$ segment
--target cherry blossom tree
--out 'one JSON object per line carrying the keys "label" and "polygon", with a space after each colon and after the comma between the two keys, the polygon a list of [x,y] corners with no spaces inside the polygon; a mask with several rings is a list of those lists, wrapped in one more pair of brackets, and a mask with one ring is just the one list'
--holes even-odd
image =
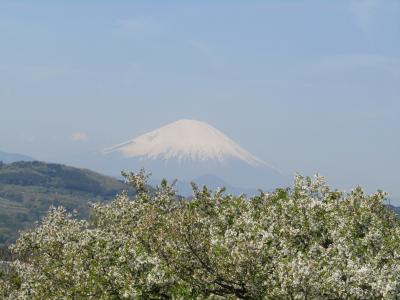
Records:
{"label": "cherry blossom tree", "polygon": [[93,204],[91,220],[79,220],[62,208],[52,208],[39,225],[31,231],[23,232],[11,248],[16,258],[12,263],[12,274],[0,280],[0,297],[7,299],[398,299],[400,295],[400,223],[394,214],[384,206],[386,194],[380,191],[368,196],[359,186],[349,193],[332,190],[321,176],[309,177],[296,176],[292,187],[250,198],[226,194],[223,188],[214,192],[193,185],[193,197],[189,200],[177,196],[173,188],[164,179],[155,191],[148,191],[146,183],[147,177],[143,171],[137,174],[124,174],[126,179],[138,191],[132,199],[124,191],[108,204]]}

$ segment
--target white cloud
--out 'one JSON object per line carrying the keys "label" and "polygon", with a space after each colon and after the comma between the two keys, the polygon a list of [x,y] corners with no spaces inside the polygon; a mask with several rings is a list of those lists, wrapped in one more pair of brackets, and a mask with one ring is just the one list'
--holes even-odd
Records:
{"label": "white cloud", "polygon": [[87,141],[89,137],[87,136],[89,135],[83,132],[74,132],[76,133],[72,133],[70,137],[71,140],[76,142],[83,141]]}

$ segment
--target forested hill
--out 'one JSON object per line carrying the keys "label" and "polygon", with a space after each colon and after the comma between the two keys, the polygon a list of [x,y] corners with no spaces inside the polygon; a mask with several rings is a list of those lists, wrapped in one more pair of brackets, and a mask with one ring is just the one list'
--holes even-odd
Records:
{"label": "forested hill", "polygon": [[80,169],[58,164],[53,164],[35,161],[31,162],[21,162],[9,164],[0,163],[0,245],[14,240],[18,234],[18,230],[24,229],[31,226],[43,216],[51,205],[57,206],[61,205],[65,207],[69,210],[77,210],[79,217],[88,217],[88,202],[106,201],[110,200],[123,190],[131,190],[124,182],[84,169]]}

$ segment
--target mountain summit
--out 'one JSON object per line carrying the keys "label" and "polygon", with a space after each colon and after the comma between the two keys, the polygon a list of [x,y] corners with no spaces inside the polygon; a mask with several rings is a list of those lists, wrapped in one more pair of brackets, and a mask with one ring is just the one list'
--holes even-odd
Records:
{"label": "mountain summit", "polygon": [[[203,184],[205,177],[207,182],[212,177],[212,182],[226,182],[232,187],[230,191],[242,190],[246,192],[250,190],[256,191],[257,189],[270,190],[276,187],[287,187],[292,177],[280,172],[246,150],[215,128],[204,122],[184,119],[174,122],[125,142],[106,149],[77,157],[74,161],[68,160],[69,164],[95,170],[102,173],[114,176],[119,176],[121,170],[132,171],[143,169],[152,174],[153,179],[165,178],[170,180],[177,179],[183,184],[193,181]],[[184,190],[179,188],[179,192]]]}
{"label": "mountain summit", "polygon": [[262,160],[254,156],[218,130],[206,123],[194,120],[183,119],[172,123],[126,142],[104,150],[105,154],[116,152],[120,153],[126,157],[139,157],[145,159],[159,159],[166,160],[175,159],[181,162],[196,161],[194,162],[217,161],[222,164],[229,159],[235,159],[243,162],[251,166],[260,166],[265,164]]}

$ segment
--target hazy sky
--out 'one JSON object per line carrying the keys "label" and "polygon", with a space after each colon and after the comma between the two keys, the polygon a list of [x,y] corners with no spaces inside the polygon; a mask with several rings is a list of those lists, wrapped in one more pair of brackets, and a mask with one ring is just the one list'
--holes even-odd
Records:
{"label": "hazy sky", "polygon": [[127,1],[11,1],[1,0],[0,8],[0,150],[27,154],[40,159],[56,161],[75,154],[105,148],[181,118],[199,119],[216,127],[253,153],[286,173],[297,171],[307,175],[320,172],[334,185],[345,189],[359,183],[371,189],[384,188],[400,199],[400,120],[400,0],[334,1]]}

